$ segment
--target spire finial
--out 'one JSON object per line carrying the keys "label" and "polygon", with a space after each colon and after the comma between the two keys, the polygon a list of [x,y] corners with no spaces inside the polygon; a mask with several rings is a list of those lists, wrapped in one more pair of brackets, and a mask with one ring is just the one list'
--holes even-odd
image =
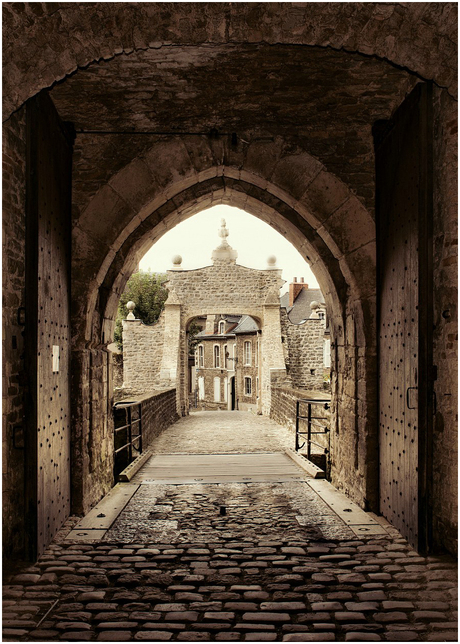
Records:
{"label": "spire finial", "polygon": [[222,217],[220,229],[218,230],[218,234],[222,241],[218,247],[213,251],[212,256],[213,261],[219,260],[234,263],[237,257],[237,253],[228,243],[226,238],[229,236],[229,232],[226,226],[226,220]]}
{"label": "spire finial", "polygon": [[221,247],[227,244],[226,239],[229,235],[229,232],[226,226],[226,221],[223,217],[221,220],[221,226],[218,232],[218,234],[222,239]]}

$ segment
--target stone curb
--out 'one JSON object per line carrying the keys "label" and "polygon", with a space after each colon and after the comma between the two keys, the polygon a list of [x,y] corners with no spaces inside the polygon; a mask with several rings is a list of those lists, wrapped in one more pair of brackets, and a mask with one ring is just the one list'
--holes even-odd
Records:
{"label": "stone curb", "polygon": [[118,475],[118,482],[129,482],[135,475],[144,464],[152,455],[152,451],[149,449],[140,455]]}
{"label": "stone curb", "polygon": [[325,478],[325,472],[317,466],[303,456],[298,454],[292,450],[285,450],[285,454],[288,456],[298,465],[312,477],[317,479],[321,478]]}

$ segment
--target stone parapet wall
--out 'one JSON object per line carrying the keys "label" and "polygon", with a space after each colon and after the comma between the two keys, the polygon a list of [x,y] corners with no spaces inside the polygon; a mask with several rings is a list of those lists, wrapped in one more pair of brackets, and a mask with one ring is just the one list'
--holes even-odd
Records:
{"label": "stone parapet wall", "polygon": [[169,426],[178,420],[179,416],[176,409],[176,389],[173,388],[152,394],[149,394],[141,398],[142,408],[142,415],[143,437],[144,449],[149,446],[151,442]]}
{"label": "stone parapet wall", "polygon": [[[274,383],[271,389],[271,400],[270,417],[281,425],[291,430],[293,434],[292,443],[292,449],[295,449],[296,406],[297,401],[312,397],[318,398],[322,395],[317,391],[309,391],[290,387],[286,385]],[[324,405],[314,405],[312,415],[319,416],[327,418],[326,423],[321,423],[321,428],[326,425],[330,428],[330,411],[324,409]],[[329,440],[327,435],[317,435],[312,438],[324,447],[328,447]],[[307,404],[301,404],[300,414],[306,416],[307,414]],[[302,421],[301,431],[307,431],[307,425],[306,421]],[[311,451],[320,453],[322,451],[314,446]],[[307,449],[306,444],[302,451],[306,453]]]}
{"label": "stone parapet wall", "polygon": [[176,409],[176,388],[171,388],[160,391],[149,392],[139,396],[125,396],[125,401],[141,402],[143,452],[149,447],[154,438],[158,436],[168,427],[179,419]]}

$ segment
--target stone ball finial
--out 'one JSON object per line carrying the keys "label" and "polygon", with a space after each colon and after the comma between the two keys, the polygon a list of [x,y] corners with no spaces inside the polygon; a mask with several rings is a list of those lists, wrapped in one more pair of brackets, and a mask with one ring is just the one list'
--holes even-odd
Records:
{"label": "stone ball finial", "polygon": [[133,301],[129,301],[126,305],[126,309],[127,308],[129,312],[127,316],[127,319],[130,320],[134,320],[135,318],[133,311],[134,311],[136,305],[135,304]]}
{"label": "stone ball finial", "polygon": [[179,254],[172,256],[172,262],[174,267],[176,268],[180,267],[180,266],[182,262],[182,258]]}
{"label": "stone ball finial", "polygon": [[312,311],[312,312],[310,316],[310,319],[319,319],[318,309],[319,310],[321,306],[321,304],[317,301],[313,301],[310,303],[310,307]]}
{"label": "stone ball finial", "polygon": [[269,268],[275,268],[276,266],[277,259],[275,255],[270,255],[267,259],[267,264]]}

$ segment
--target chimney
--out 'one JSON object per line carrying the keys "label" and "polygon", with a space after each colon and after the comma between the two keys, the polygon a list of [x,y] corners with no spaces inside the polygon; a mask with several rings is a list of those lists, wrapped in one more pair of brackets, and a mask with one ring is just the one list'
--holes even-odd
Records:
{"label": "chimney", "polygon": [[213,335],[215,332],[215,315],[211,315],[209,313],[206,317],[206,321],[205,332],[206,335]]}
{"label": "chimney", "polygon": [[303,289],[308,289],[308,284],[304,284],[304,278],[302,277],[300,278],[300,282],[297,282],[297,277],[293,277],[293,281],[289,286],[289,306],[292,307],[295,301],[300,293]]}

